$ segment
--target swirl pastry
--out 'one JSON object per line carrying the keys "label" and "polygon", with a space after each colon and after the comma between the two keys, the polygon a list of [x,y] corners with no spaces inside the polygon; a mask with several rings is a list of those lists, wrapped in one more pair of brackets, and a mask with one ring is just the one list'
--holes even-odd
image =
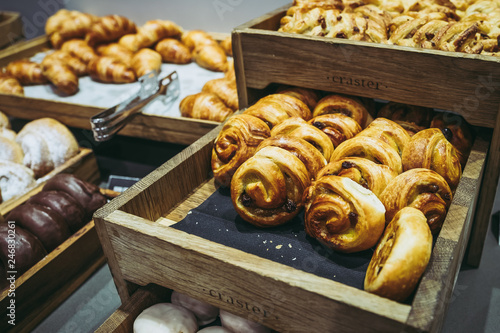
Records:
{"label": "swirl pastry", "polygon": [[24,90],[20,82],[14,77],[10,75],[6,74],[0,72],[0,94],[6,94],[13,95],[24,96]]}
{"label": "swirl pastry", "polygon": [[235,111],[239,109],[238,95],[236,83],[234,80],[230,80],[224,77],[224,78],[213,79],[206,82],[202,88],[202,92],[209,92],[213,93],[219,97],[224,103],[228,107]]}
{"label": "swirl pastry", "polygon": [[296,137],[303,139],[315,147],[324,157],[328,161],[329,161],[334,150],[333,145],[328,136],[316,127],[311,125],[303,119],[298,117],[292,117],[285,120],[280,124],[274,127],[271,131],[271,136],[286,135]]}
{"label": "swirl pastry", "polygon": [[362,130],[361,126],[352,118],[347,116],[340,113],[335,113],[331,114],[326,114],[315,117],[310,120],[309,123],[310,124],[324,132],[330,139],[334,147],[335,148],[343,142],[354,137],[356,135]]}
{"label": "swirl pastry", "polygon": [[10,161],[0,160],[0,177],[2,180],[0,183],[0,188],[1,202],[6,201],[25,192],[28,187],[34,184],[35,180],[35,176],[32,170],[22,164],[15,163]]}
{"label": "swirl pastry", "polygon": [[305,103],[294,97],[284,94],[271,94],[259,99],[256,103],[245,110],[244,113],[247,114],[252,115],[263,120],[269,127],[271,129],[278,124],[291,117],[299,117],[305,120],[309,120],[311,117],[311,112]]}
{"label": "swirl pastry", "polygon": [[109,15],[101,17],[95,24],[94,23],[88,31],[85,36],[85,40],[87,44],[93,47],[94,46],[101,43],[112,42],[116,40],[125,35],[135,33],[137,30],[136,24],[124,16],[116,15]]}
{"label": "swirl pastry", "polygon": [[150,72],[154,72],[159,73],[161,69],[162,59],[161,55],[157,52],[151,49],[145,48],[135,53],[131,60],[131,67],[134,71],[137,78],[139,78],[144,75]]}
{"label": "swirl pastry", "polygon": [[324,176],[315,181],[304,193],[305,203],[305,229],[307,234],[326,246],[336,251],[347,253],[357,252],[369,249],[377,243],[385,228],[384,206],[374,194],[349,178],[336,176]]}
{"label": "swirl pastry", "polygon": [[30,59],[22,59],[18,60],[15,60],[9,63],[6,68],[6,73],[17,79],[21,85],[27,85],[44,84],[48,82],[47,78],[43,74],[42,68],[40,64],[29,60]]}
{"label": "swirl pastry", "polygon": [[163,62],[169,63],[180,64],[187,64],[192,62],[192,57],[191,53],[187,47],[178,40],[174,38],[165,38],[156,44],[155,49],[162,57]]}
{"label": "swirl pastry", "polygon": [[261,119],[245,114],[239,114],[230,118],[223,126],[214,143],[211,160],[211,165],[215,180],[223,186],[229,187],[232,176],[238,167],[249,158],[254,155],[256,148],[262,141],[270,136],[270,132],[269,128]]}
{"label": "swirl pastry", "polygon": [[336,148],[330,160],[331,162],[339,160],[346,157],[361,157],[366,158],[376,163],[386,165],[399,174],[401,173],[403,169],[402,165],[401,158],[397,151],[388,144],[380,139],[362,136],[356,136],[353,138],[345,141]]}
{"label": "swirl pastry", "polygon": [[306,88],[289,86],[291,87],[284,86],[277,89],[276,93],[287,94],[294,97],[299,99],[305,103],[309,108],[312,112],[321,98],[321,96],[319,92],[315,90]]}
{"label": "swirl pastry", "polygon": [[226,106],[222,100],[216,94],[205,92],[201,92],[196,94],[186,96],[180,103],[179,107],[181,115],[184,117],[207,120],[219,122],[223,122],[229,116],[235,112]]}
{"label": "swirl pastry", "polygon": [[295,137],[290,135],[277,135],[264,140],[258,147],[257,151],[265,147],[270,146],[278,147],[286,150],[292,153],[302,161],[310,173],[310,178],[315,179],[319,171],[327,165],[327,161],[318,149],[307,141],[299,137]]}
{"label": "swirl pastry", "polygon": [[321,169],[317,177],[319,178],[328,175],[332,175],[350,178],[352,180],[373,192],[378,197],[379,197],[389,182],[398,175],[396,172],[385,165],[376,163],[368,159],[359,157],[348,157],[328,163],[325,167]]}
{"label": "swirl pastry", "polygon": [[439,128],[445,137],[456,149],[459,157],[462,168],[464,168],[471,150],[474,137],[472,129],[461,115],[444,112],[442,113],[437,113],[432,120],[430,126],[432,128]]}
{"label": "swirl pastry", "polygon": [[358,122],[362,128],[365,128],[372,119],[372,118],[367,109],[360,100],[354,97],[340,95],[338,94],[332,94],[324,97],[318,102],[313,112],[313,118],[324,114],[339,113],[343,114],[352,118]]}
{"label": "swirl pastry", "polygon": [[416,168],[426,168],[435,171],[444,178],[449,185],[453,192],[456,188],[461,178],[462,172],[460,161],[457,151],[449,141],[445,137],[439,128],[430,128],[421,131],[413,136],[403,151],[402,158],[403,170],[405,171]]}
{"label": "swirl pastry", "polygon": [[303,207],[303,193],[310,183],[309,173],[303,163],[293,154],[281,148],[270,146],[261,149],[238,168],[231,181],[231,197],[234,208],[243,219],[252,224],[259,227],[270,227],[284,224],[296,216]]}
{"label": "swirl pastry", "polygon": [[23,163],[34,171],[36,178],[43,176],[57,167],[63,164],[69,159],[78,153],[79,147],[76,139],[66,126],[56,120],[49,118],[41,118],[27,123],[19,132],[15,140],[23,147],[24,157]]}
{"label": "swirl pastry", "polygon": [[426,268],[431,256],[433,238],[425,217],[421,211],[411,207],[405,207],[397,213],[388,225],[374,252],[366,273],[364,284],[364,289],[371,293],[397,301],[403,301],[408,298],[416,287],[419,280]]}
{"label": "swirl pastry", "polygon": [[406,171],[396,177],[390,182],[382,193],[380,198],[386,209],[386,219],[387,223],[391,221],[399,210],[405,207],[412,207],[418,209],[423,212],[427,219],[427,222],[432,232],[440,230],[453,197],[452,191],[444,178],[434,171],[422,168],[417,168]]}
{"label": "swirl pastry", "polygon": [[100,56],[93,60],[89,63],[88,68],[89,76],[94,80],[99,82],[108,83],[131,83],[136,81],[136,76],[134,71],[127,65],[114,57],[104,56]]}
{"label": "swirl pastry", "polygon": [[396,122],[406,122],[415,124],[422,127],[428,127],[432,118],[433,111],[429,108],[411,105],[402,103],[392,102],[388,102],[378,111],[377,116],[378,117],[386,118]]}
{"label": "swirl pastry", "polygon": [[406,145],[410,140],[410,136],[406,130],[401,126],[395,122],[384,118],[376,118],[363,130],[356,136],[364,136],[376,138],[380,139],[389,144],[393,148],[401,155]]}

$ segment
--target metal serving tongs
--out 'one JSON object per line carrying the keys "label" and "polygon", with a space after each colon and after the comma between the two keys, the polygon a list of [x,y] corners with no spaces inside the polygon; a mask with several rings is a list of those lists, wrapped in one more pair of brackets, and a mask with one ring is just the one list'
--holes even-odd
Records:
{"label": "metal serving tongs", "polygon": [[119,131],[144,107],[159,96],[163,95],[163,102],[166,106],[171,103],[179,97],[180,93],[178,75],[176,71],[159,80],[157,72],[149,72],[138,79],[141,84],[139,92],[121,103],[102,112],[94,116],[90,120],[95,141],[102,142],[109,140]]}

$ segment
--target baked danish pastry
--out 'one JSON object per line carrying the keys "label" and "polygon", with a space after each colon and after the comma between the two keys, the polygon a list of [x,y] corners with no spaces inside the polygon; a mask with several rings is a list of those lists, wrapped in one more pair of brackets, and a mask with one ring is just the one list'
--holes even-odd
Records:
{"label": "baked danish pastry", "polygon": [[354,137],[356,135],[362,130],[361,126],[352,118],[340,113],[336,113],[332,114],[326,114],[315,117],[309,120],[309,125],[310,124],[324,132],[331,140],[335,148],[343,142]]}
{"label": "baked danish pastry", "polygon": [[354,97],[351,97],[335,94],[324,96],[318,103],[316,107],[313,112],[313,118],[323,114],[340,113],[350,117],[357,121],[363,129],[371,122],[372,118],[367,109],[360,100]]}
{"label": "baked danish pastry", "polygon": [[402,157],[403,170],[405,171],[416,168],[426,168],[435,171],[443,177],[453,191],[457,188],[459,182],[462,174],[462,170],[459,157],[457,151],[449,141],[445,137],[439,128],[430,128],[421,131],[414,135],[408,143],[403,152]]}
{"label": "baked danish pastry", "polygon": [[373,192],[378,198],[391,180],[397,176],[396,172],[387,166],[382,164],[378,164],[368,159],[359,157],[348,157],[328,163],[323,169],[322,167],[317,176],[319,178],[328,175],[340,176],[349,178],[357,183]]}
{"label": "baked danish pastry", "polygon": [[398,211],[405,207],[412,207],[421,210],[426,218],[430,228],[433,233],[440,230],[453,197],[452,191],[444,178],[432,170],[421,168],[416,168],[404,172],[396,177],[390,182],[382,193],[380,198],[386,209],[386,222],[389,223],[394,217]]}
{"label": "baked danish pastry", "polygon": [[321,98],[321,96],[319,92],[315,90],[306,88],[289,86],[291,87],[283,86],[278,88],[276,92],[282,94],[287,94],[291,96],[299,99],[305,103],[309,108],[312,112]]}
{"label": "baked danish pastry", "polygon": [[303,196],[304,191],[310,183],[309,173],[300,159],[293,154],[281,148],[270,146],[261,149],[239,167],[236,171],[231,182],[231,197],[234,208],[244,220],[258,227],[270,227],[284,224],[296,216],[301,210],[303,206]]}
{"label": "baked danish pastry", "polygon": [[270,136],[270,131],[268,126],[260,119],[251,115],[239,114],[230,118],[223,126],[214,143],[211,160],[211,165],[215,180],[223,186],[229,187],[234,173],[239,166],[254,154],[257,147],[262,141]]}
{"label": "baked danish pastry", "polygon": [[310,174],[310,178],[313,179],[317,178],[317,174],[322,168],[326,166],[327,161],[320,151],[309,142],[302,138],[289,135],[277,135],[264,140],[258,147],[257,151],[265,147],[270,146],[278,147],[286,150],[290,152],[300,159],[303,162]]}
{"label": "baked danish pastry", "polygon": [[247,114],[252,115],[263,120],[269,127],[271,129],[278,124],[291,117],[299,117],[305,120],[309,120],[311,117],[311,112],[305,103],[294,97],[284,94],[271,94],[260,99],[254,104],[245,110],[244,113]]}
{"label": "baked danish pastry", "polygon": [[385,208],[378,198],[370,191],[348,178],[336,176],[324,176],[315,181],[304,193],[305,203],[305,229],[307,234],[326,246],[338,252],[351,253],[367,250],[376,244],[385,229]]}
{"label": "baked danish pastry", "polygon": [[400,122],[401,121],[415,124],[422,127],[422,128],[429,127],[431,120],[433,116],[433,110],[429,108],[406,104],[405,103],[389,102],[378,111],[377,116],[378,117],[386,118],[396,122]]}
{"label": "baked danish pastry", "polygon": [[299,117],[292,117],[285,120],[278,125],[272,128],[271,132],[271,136],[286,135],[300,138],[305,140],[318,150],[324,157],[329,162],[334,150],[334,146],[328,136],[316,127],[311,125],[306,121]]}
{"label": "baked danish pastry", "polygon": [[21,59],[12,61],[7,65],[6,69],[6,73],[17,79],[21,85],[27,85],[44,84],[48,82],[47,78],[43,75],[43,71],[41,65],[28,59]]}
{"label": "baked danish pastry", "polygon": [[405,207],[398,212],[387,226],[382,237],[375,250],[368,266],[364,281],[364,289],[371,293],[397,301],[403,301],[411,295],[427,266],[431,256],[433,238],[425,217],[421,211],[411,207]]}
{"label": "baked danish pastry", "polygon": [[397,151],[388,144],[380,139],[362,136],[356,136],[353,138],[342,142],[334,151],[330,161],[333,162],[346,157],[361,157],[366,158],[376,163],[386,165],[399,174],[402,172],[403,168],[400,156]]}
{"label": "baked danish pastry", "polygon": [[362,137],[366,136],[380,139],[388,144],[397,151],[400,156],[401,156],[404,149],[407,144],[410,140],[410,136],[406,130],[401,126],[395,122],[385,118],[376,118],[363,130],[357,135]]}

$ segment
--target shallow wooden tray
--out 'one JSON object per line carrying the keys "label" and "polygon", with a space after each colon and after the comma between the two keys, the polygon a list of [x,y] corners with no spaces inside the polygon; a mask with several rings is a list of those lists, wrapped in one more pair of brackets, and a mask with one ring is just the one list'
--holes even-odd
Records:
{"label": "shallow wooden tray", "polygon": [[284,84],[367,97],[452,111],[461,114],[471,125],[494,129],[477,211],[474,215],[474,226],[467,256],[467,263],[473,266],[479,265],[500,173],[500,96],[498,92],[500,85],[500,57],[468,54],[373,43],[335,38],[328,38],[278,32],[280,20],[291,5],[287,5],[252,20],[235,28],[232,33],[233,49],[240,107],[247,107],[266,94],[273,85]]}
{"label": "shallow wooden tray", "polygon": [[[400,304],[364,291],[210,241],[170,227],[184,217],[188,211],[203,202],[215,189],[210,166],[210,159],[213,142],[220,129],[218,127],[186,149],[98,211],[94,216],[97,230],[120,296],[125,305],[138,285],[156,284],[186,294],[242,316],[249,316],[269,327],[281,332],[307,332],[311,330],[322,332],[340,331],[345,332],[375,331],[392,332],[438,332],[451,296],[470,232],[472,214],[477,199],[488,143],[481,138],[477,139],[444,224],[435,245],[430,263],[411,304]],[[252,305],[248,307],[238,307],[239,303]]]}
{"label": "shallow wooden tray", "polygon": [[21,14],[17,12],[4,11],[0,11],[0,49],[7,47],[13,44],[19,40],[23,36]]}
{"label": "shallow wooden tray", "polygon": [[[218,125],[217,122],[180,117],[160,116],[140,113],[136,116],[120,131],[119,135],[148,139],[156,141],[187,145],[192,143]],[[0,110],[9,115],[24,119],[37,119],[43,117],[50,117],[56,119],[68,126],[91,130],[90,118],[106,109],[100,107],[55,101],[44,99],[0,94]],[[14,60],[30,57],[39,52],[49,50],[50,46],[47,36],[41,36],[31,40],[17,44],[0,53],[0,67],[4,66]],[[222,38],[222,34],[215,36]]]}
{"label": "shallow wooden tray", "polygon": [[[10,289],[3,290],[0,294],[0,313],[5,320],[0,321],[0,331],[5,332],[9,331],[16,332],[30,331],[54,310],[92,274],[105,263],[105,258],[92,220],[20,277],[16,278],[14,295]],[[71,159],[42,179],[32,188],[22,195],[0,204],[0,212],[5,215],[14,208],[23,203],[33,195],[41,191],[46,180],[58,173],[71,173],[81,179],[94,183],[99,183],[100,177],[97,161],[91,149],[81,148],[79,154]],[[15,327],[9,324],[7,315],[10,310],[6,308],[11,304],[13,299],[15,303]]]}

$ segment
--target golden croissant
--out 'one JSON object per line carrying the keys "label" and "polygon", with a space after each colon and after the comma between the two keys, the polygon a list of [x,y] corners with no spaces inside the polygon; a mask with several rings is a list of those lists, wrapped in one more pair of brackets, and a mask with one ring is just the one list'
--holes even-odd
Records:
{"label": "golden croissant", "polygon": [[138,78],[150,72],[154,72],[159,73],[161,70],[162,59],[160,54],[152,49],[144,48],[135,53],[131,60],[131,67],[135,73]]}
{"label": "golden croissant", "polygon": [[114,58],[118,60],[124,64],[129,67],[131,66],[132,60],[134,53],[127,48],[117,43],[111,43],[109,44],[104,44],[97,47],[97,53],[101,56],[105,56]]}
{"label": "golden croissant", "polygon": [[239,167],[233,176],[231,183],[231,198],[234,208],[244,220],[258,227],[269,227],[281,225],[293,219],[301,210],[303,206],[303,193],[310,183],[309,173],[300,159],[293,154],[281,148],[269,146],[261,149]]}
{"label": "golden croissant", "polygon": [[77,75],[72,68],[68,66],[65,62],[59,59],[46,56],[41,63],[43,74],[55,87],[57,92],[61,92],[65,95],[73,95],[77,93],[79,85],[79,81]]}
{"label": "golden croissant", "polygon": [[65,42],[61,45],[61,50],[67,52],[73,56],[79,58],[83,63],[88,64],[92,60],[97,57],[97,55],[93,48],[88,45],[84,40],[78,39],[73,39]]}
{"label": "golden croissant", "polygon": [[180,103],[179,108],[182,116],[190,118],[207,120],[219,122],[223,122],[229,116],[235,112],[226,106],[222,100],[216,94],[205,92],[201,92],[196,94],[186,96]]}
{"label": "golden croissant", "polygon": [[174,38],[165,38],[156,43],[155,49],[161,56],[163,61],[167,63],[182,64],[187,64],[192,62],[192,57],[191,53],[187,47],[178,40]]}
{"label": "golden croissant", "polygon": [[239,166],[254,154],[257,147],[262,141],[270,136],[270,132],[269,128],[261,119],[245,114],[240,114],[232,117],[224,124],[214,143],[211,160],[211,165],[215,180],[223,186],[229,187],[233,174]]}
{"label": "golden croissant", "polygon": [[239,108],[238,95],[236,83],[235,81],[232,81],[224,77],[224,78],[213,79],[206,82],[202,88],[202,92],[210,92],[215,94],[223,101],[225,105],[232,109],[233,111],[237,111]]}
{"label": "golden croissant", "polygon": [[326,246],[340,252],[349,253],[363,251],[375,246],[385,229],[385,208],[375,194],[348,178],[331,175],[327,175],[316,180],[304,193],[305,203],[305,229],[307,234]]}
{"label": "golden croissant", "polygon": [[134,71],[129,67],[120,61],[115,58],[106,56],[100,56],[89,63],[88,67],[89,75],[92,79],[99,82],[108,83],[130,83],[136,81],[136,77]]}
{"label": "golden croissant", "polygon": [[121,37],[127,34],[136,33],[136,26],[134,22],[127,18],[123,16],[117,15],[108,15],[100,18],[96,23],[92,25],[91,29],[87,32],[85,36],[85,40],[90,46],[94,46],[101,43],[111,42],[117,40]]}
{"label": "golden croissant", "polygon": [[22,85],[43,84],[48,82],[47,78],[43,75],[43,71],[41,65],[28,59],[21,59],[19,60],[15,60],[9,63],[6,68],[6,74],[10,75],[18,80]]}
{"label": "golden croissant", "polygon": [[380,198],[386,209],[386,222],[389,223],[394,217],[398,211],[405,207],[412,207],[421,210],[427,218],[427,221],[432,232],[440,231],[453,197],[452,191],[444,178],[434,171],[423,168],[416,168],[404,172],[396,177],[387,185]]}
{"label": "golden croissant", "polygon": [[10,75],[2,73],[0,73],[0,93],[3,94],[15,95],[24,96],[24,88],[16,78]]}

